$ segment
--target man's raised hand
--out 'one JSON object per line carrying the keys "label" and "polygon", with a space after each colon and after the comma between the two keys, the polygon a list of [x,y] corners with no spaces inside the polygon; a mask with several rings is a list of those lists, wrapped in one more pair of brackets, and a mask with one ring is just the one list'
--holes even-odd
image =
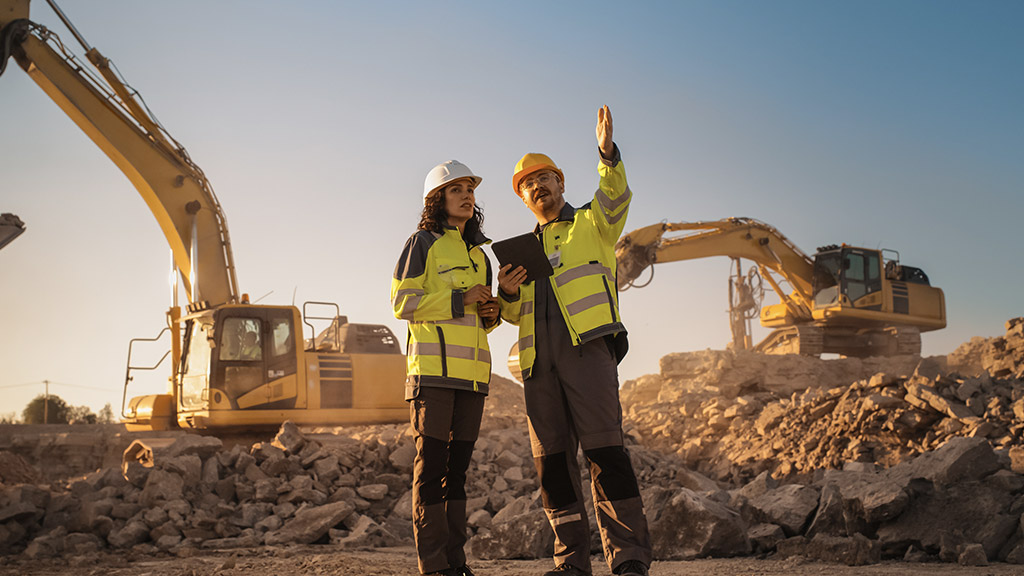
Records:
{"label": "man's raised hand", "polygon": [[614,152],[613,131],[612,118],[609,107],[606,105],[599,109],[599,113],[598,122],[596,128],[596,135],[600,153],[606,159],[611,159]]}

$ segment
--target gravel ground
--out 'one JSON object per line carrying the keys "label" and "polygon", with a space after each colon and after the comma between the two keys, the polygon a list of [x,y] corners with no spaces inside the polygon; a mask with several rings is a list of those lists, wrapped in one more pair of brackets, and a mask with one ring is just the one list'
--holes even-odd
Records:
{"label": "gravel ground", "polygon": [[[346,575],[391,576],[418,575],[414,551],[411,547],[340,551],[321,546],[225,551],[204,551],[186,558],[172,556],[148,558],[130,554],[98,554],[59,560],[27,561],[19,557],[0,557],[0,575],[23,576],[64,576],[70,574],[85,576],[337,576]],[[783,559],[765,559],[747,558],[662,562],[654,562],[651,576],[757,576],[780,575],[808,576],[812,575],[859,576],[926,576],[947,575],[1006,576],[1022,574],[1022,566],[998,563],[983,567],[964,567],[953,564],[886,562],[874,565],[853,567],[805,561],[798,557]],[[552,567],[551,560],[527,560],[473,561],[469,563],[478,576],[538,576]],[[609,573],[606,567],[595,557],[595,576],[603,576]]]}

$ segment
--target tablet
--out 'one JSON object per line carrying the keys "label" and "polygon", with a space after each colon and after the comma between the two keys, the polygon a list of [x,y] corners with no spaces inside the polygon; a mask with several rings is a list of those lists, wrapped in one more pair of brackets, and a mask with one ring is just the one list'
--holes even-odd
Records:
{"label": "tablet", "polygon": [[526,282],[530,282],[540,278],[549,276],[553,273],[553,269],[546,255],[540,242],[533,233],[528,233],[492,243],[491,247],[500,264],[499,268],[511,263],[513,271],[517,266],[523,266],[527,272]]}

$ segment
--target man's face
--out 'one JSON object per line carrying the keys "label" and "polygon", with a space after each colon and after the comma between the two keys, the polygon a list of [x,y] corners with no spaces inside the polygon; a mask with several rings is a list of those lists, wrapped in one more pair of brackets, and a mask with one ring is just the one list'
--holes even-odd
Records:
{"label": "man's face", "polygon": [[520,183],[519,194],[527,206],[539,219],[544,218],[545,222],[556,217],[564,204],[564,185],[556,173],[550,170],[543,170],[525,177]]}

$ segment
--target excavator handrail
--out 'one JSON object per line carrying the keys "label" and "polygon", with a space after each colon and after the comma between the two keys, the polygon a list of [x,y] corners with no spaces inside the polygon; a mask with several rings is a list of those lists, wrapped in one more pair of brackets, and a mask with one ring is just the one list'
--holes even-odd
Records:
{"label": "excavator handrail", "polygon": [[125,408],[129,383],[133,380],[132,370],[142,370],[147,371],[154,370],[159,367],[171,352],[170,348],[166,351],[157,363],[151,366],[132,366],[131,362],[133,346],[135,342],[155,342],[160,340],[164,334],[172,330],[168,327],[164,327],[156,337],[152,338],[134,338],[129,341],[128,354],[126,365],[126,373],[122,399],[121,414],[122,418],[126,418],[130,417],[125,413]]}

